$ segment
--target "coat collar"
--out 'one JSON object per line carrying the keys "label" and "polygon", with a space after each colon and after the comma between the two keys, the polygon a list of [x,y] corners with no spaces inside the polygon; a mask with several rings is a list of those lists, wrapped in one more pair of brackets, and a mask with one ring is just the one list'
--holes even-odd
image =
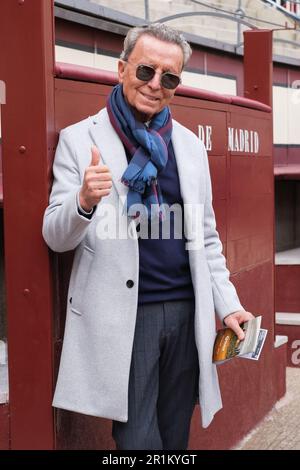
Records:
{"label": "coat collar", "polygon": [[198,153],[198,147],[194,145],[191,139],[192,136],[187,135],[191,132],[174,120],[173,121],[172,141],[177,167],[180,184],[180,188],[182,199],[185,204],[197,203],[199,196],[200,177],[199,170],[200,156]]}

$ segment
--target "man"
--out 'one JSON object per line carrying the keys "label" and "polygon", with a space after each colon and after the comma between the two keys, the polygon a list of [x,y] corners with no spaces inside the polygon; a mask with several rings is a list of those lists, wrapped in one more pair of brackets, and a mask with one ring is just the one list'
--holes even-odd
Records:
{"label": "man", "polygon": [[[94,116],[61,131],[54,164],[54,180],[49,206],[45,213],[43,231],[45,240],[52,249],[59,252],[76,249],[69,289],[67,318],[59,373],[53,406],[91,415],[113,419],[113,435],[118,449],[184,449],[188,446],[189,427],[196,399],[199,394],[203,427],[208,426],[217,410],[222,407],[215,367],[212,363],[212,351],[215,335],[215,313],[243,339],[243,332],[239,325],[253,316],[242,308],[229,276],[215,224],[207,156],[203,145],[193,133],[172,119],[168,106],[180,81],[180,75],[191,54],[190,46],[179,33],[163,25],[155,24],[145,28],[135,28],[128,32],[118,66],[119,83],[108,98],[107,107]],[[171,229],[168,237],[162,236],[167,221]],[[175,206],[179,209],[170,214],[167,208]],[[199,207],[203,217],[195,217]]]}

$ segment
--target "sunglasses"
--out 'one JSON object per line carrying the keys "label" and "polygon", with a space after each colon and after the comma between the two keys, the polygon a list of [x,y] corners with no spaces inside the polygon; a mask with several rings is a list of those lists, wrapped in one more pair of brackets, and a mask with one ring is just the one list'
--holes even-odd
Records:
{"label": "sunglasses", "polygon": [[[143,64],[137,65],[130,63],[128,60],[127,62],[136,67],[136,77],[140,80],[146,82],[152,80],[156,73],[156,70],[152,66]],[[160,80],[161,86],[167,89],[175,89],[181,82],[181,78],[177,75],[170,72],[165,72],[161,74]]]}

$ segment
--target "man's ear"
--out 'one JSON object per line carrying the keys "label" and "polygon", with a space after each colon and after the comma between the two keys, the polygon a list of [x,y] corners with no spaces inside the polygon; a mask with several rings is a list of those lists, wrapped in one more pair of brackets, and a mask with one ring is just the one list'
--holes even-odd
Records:
{"label": "man's ear", "polygon": [[126,64],[127,63],[119,59],[118,64],[118,75],[119,83],[123,83],[124,75]]}

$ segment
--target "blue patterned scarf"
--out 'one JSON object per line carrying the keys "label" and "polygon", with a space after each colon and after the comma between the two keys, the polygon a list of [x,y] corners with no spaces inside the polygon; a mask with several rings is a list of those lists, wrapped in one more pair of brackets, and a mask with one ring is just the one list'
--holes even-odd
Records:
{"label": "blue patterned scarf", "polygon": [[143,123],[136,120],[130,107],[126,102],[124,98],[122,85],[117,85],[113,89],[107,101],[107,108],[110,120],[112,125],[126,148],[132,156],[127,168],[122,176],[121,180],[129,189],[127,199],[127,214],[132,217],[138,216],[135,204],[146,209],[148,218],[154,217],[158,214],[161,218],[163,214],[163,209],[162,205],[163,201],[157,178],[159,172],[166,166],[168,159],[168,145],[170,141],[172,132],[172,120],[170,110],[166,107],[152,118],[149,128]]}

